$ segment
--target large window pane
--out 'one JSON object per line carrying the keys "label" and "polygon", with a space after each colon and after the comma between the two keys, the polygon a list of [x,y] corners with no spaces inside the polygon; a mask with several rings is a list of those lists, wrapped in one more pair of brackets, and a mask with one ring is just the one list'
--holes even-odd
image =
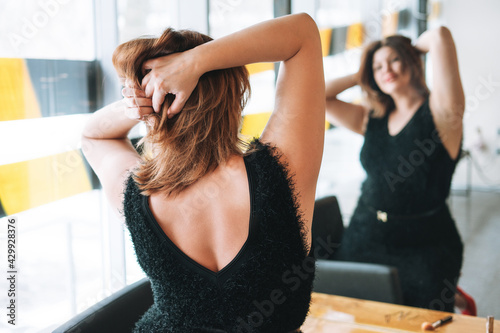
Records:
{"label": "large window pane", "polygon": [[141,1],[127,0],[117,0],[118,10],[119,43],[122,43],[134,38],[145,35],[158,35],[162,33],[165,28],[172,26],[176,27],[178,20],[178,10],[179,12],[178,0],[145,0]]}
{"label": "large window pane", "polygon": [[[89,112],[96,109],[98,91],[101,87],[97,82],[99,66],[95,59],[94,1],[32,0],[9,1],[0,0],[0,9],[0,152],[0,226],[1,266],[5,273],[5,252],[7,235],[5,215],[17,217],[16,265],[18,269],[16,291],[17,317],[16,326],[12,327],[1,320],[0,331],[31,332],[50,331],[54,326],[87,307],[106,294],[103,282],[103,243],[101,207],[103,199],[99,190],[93,190],[93,180],[80,150],[80,134]],[[0,281],[0,290],[8,290],[6,278]]]}
{"label": "large window pane", "polygon": [[[245,1],[239,0],[209,0],[209,33],[211,37],[218,38],[237,31],[260,22],[271,19],[274,17],[272,0]],[[252,92],[251,97],[244,111],[244,118],[242,132],[248,139],[254,136],[259,137],[274,106],[275,76],[274,65],[271,63],[261,63],[247,66],[250,73],[250,80]]]}
{"label": "large window pane", "polygon": [[19,58],[92,60],[95,58],[93,21],[94,17],[93,8],[93,1],[45,0],[22,0],[16,1],[0,0],[0,30],[2,34],[0,41],[0,57]]}
{"label": "large window pane", "polygon": [[257,0],[253,1],[233,0],[209,0],[209,33],[214,38],[218,38],[262,21],[274,18],[273,17],[273,0]]}

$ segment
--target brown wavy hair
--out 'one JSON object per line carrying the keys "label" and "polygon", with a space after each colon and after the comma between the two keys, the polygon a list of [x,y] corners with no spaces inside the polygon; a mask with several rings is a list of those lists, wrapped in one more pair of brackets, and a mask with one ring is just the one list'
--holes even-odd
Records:
{"label": "brown wavy hair", "polygon": [[360,74],[360,85],[370,105],[373,109],[373,117],[383,117],[389,111],[395,108],[394,102],[391,96],[384,93],[378,86],[374,79],[373,66],[373,58],[376,51],[385,46],[392,48],[399,56],[402,62],[402,71],[410,70],[411,74],[411,79],[410,83],[422,96],[427,97],[429,93],[425,80],[423,64],[420,51],[413,46],[410,39],[404,36],[397,35],[387,37],[382,40],[373,42],[364,49],[361,59]]}
{"label": "brown wavy hair", "polygon": [[[144,195],[161,192],[167,195],[177,194],[226,161],[233,155],[242,155],[247,146],[239,135],[242,117],[242,112],[250,93],[249,74],[244,66],[208,72],[201,76],[197,85],[180,113],[168,120],[167,111],[175,96],[168,94],[160,112],[151,114],[145,122],[148,128],[146,136],[140,140],[142,163],[134,172],[134,177]],[[213,39],[209,36],[190,30],[176,30],[169,28],[159,38],[143,37],[118,45],[113,55],[113,63],[119,77],[131,80],[140,86],[143,76],[142,65],[146,60],[188,50]]]}

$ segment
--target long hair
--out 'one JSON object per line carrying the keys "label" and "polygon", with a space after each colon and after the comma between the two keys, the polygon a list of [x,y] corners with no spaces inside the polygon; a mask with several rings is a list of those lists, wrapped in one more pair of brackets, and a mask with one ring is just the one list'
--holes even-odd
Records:
{"label": "long hair", "polygon": [[373,67],[373,58],[376,51],[385,46],[392,48],[399,56],[402,62],[402,71],[410,70],[411,77],[410,84],[416,89],[418,93],[425,97],[429,96],[429,91],[426,85],[421,54],[423,54],[411,44],[411,39],[400,35],[390,36],[378,41],[373,42],[365,48],[361,58],[360,75],[360,85],[370,105],[373,109],[373,117],[383,117],[389,111],[396,108],[392,97],[384,93],[378,86],[374,78]]}
{"label": "long hair", "polygon": [[[167,111],[175,96],[168,94],[160,112],[151,114],[146,122],[148,129],[147,135],[138,143],[142,146],[142,163],[134,172],[134,177],[144,195],[150,195],[161,191],[165,195],[177,194],[226,161],[233,155],[242,155],[246,145],[239,135],[243,109],[249,96],[250,88],[247,70],[244,66],[208,72],[201,76],[197,85],[180,113],[168,120]],[[213,39],[198,32],[186,30],[177,31],[169,28],[158,38],[145,37],[132,40],[118,46],[113,55],[113,63],[120,77],[132,80],[139,86],[143,78],[142,65],[146,60],[188,50]]]}

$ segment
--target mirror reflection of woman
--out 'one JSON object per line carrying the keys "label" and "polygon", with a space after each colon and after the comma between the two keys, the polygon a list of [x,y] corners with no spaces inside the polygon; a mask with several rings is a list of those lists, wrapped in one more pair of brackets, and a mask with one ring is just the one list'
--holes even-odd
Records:
{"label": "mirror reflection of woman", "polygon": [[[455,291],[462,263],[463,245],[445,200],[449,195],[452,176],[460,156],[462,137],[462,121],[465,103],[454,42],[450,31],[444,27],[424,32],[413,46],[410,39],[402,36],[392,36],[372,43],[365,48],[359,71],[354,74],[329,81],[326,85],[327,113],[334,123],[345,127],[364,136],[360,159],[367,175],[362,185],[361,195],[336,257],[341,260],[345,260],[385,264],[397,267],[402,285],[404,302],[408,305],[453,312]],[[337,94],[356,85],[360,85],[366,97],[366,105],[347,103],[337,99]],[[432,62],[432,90],[428,89],[425,83],[421,55],[427,53]]]}

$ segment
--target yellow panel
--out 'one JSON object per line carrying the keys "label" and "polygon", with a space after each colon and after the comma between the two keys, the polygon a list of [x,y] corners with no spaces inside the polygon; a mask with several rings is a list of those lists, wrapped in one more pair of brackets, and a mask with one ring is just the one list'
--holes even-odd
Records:
{"label": "yellow panel", "polygon": [[265,71],[272,70],[274,71],[274,63],[255,63],[251,64],[245,65],[250,75]]}
{"label": "yellow panel", "polygon": [[269,119],[272,112],[263,112],[261,113],[251,114],[243,116],[243,122],[241,130],[241,134],[246,137],[250,140],[255,137],[258,138],[262,133]]}
{"label": "yellow panel", "polygon": [[325,57],[329,55],[330,48],[332,37],[332,29],[324,29],[320,30],[320,35],[322,47],[322,56]]}
{"label": "yellow panel", "polygon": [[383,15],[382,18],[382,33],[383,37],[385,37],[393,35],[397,33],[398,22],[399,16],[399,12],[394,12],[387,15]]}
{"label": "yellow panel", "polygon": [[439,1],[431,1],[431,12],[428,18],[428,22],[429,21],[437,20],[440,16],[441,12],[441,2]]}
{"label": "yellow panel", "polygon": [[[331,42],[332,29],[320,29],[320,34],[322,46],[322,51],[323,57],[328,56],[330,48]],[[274,63],[255,63],[253,64],[246,65],[248,71],[250,75],[269,70],[274,70]]]}
{"label": "yellow panel", "polygon": [[[250,141],[254,138],[260,137],[270,117],[272,112],[264,112],[260,113],[257,113],[244,116],[241,131],[240,133],[242,134],[246,141]],[[332,125],[325,120],[325,130],[329,129]]]}
{"label": "yellow panel", "polygon": [[40,108],[36,97],[25,61],[22,59],[4,58],[0,58],[0,121],[15,120],[21,119],[36,118],[41,116]]}
{"label": "yellow panel", "polygon": [[90,191],[92,188],[88,175],[85,168],[84,162],[79,150],[74,150],[68,152],[23,162],[4,165],[0,166],[0,195],[3,207],[7,215],[11,215],[38,206],[83,192]]}
{"label": "yellow panel", "polygon": [[362,46],[363,42],[363,27],[362,23],[356,23],[351,25],[350,25],[347,30],[346,43],[346,49],[352,49],[357,48]]}
{"label": "yellow panel", "polygon": [[333,125],[327,121],[325,121],[325,130],[327,130],[331,128],[332,126],[333,128]]}

